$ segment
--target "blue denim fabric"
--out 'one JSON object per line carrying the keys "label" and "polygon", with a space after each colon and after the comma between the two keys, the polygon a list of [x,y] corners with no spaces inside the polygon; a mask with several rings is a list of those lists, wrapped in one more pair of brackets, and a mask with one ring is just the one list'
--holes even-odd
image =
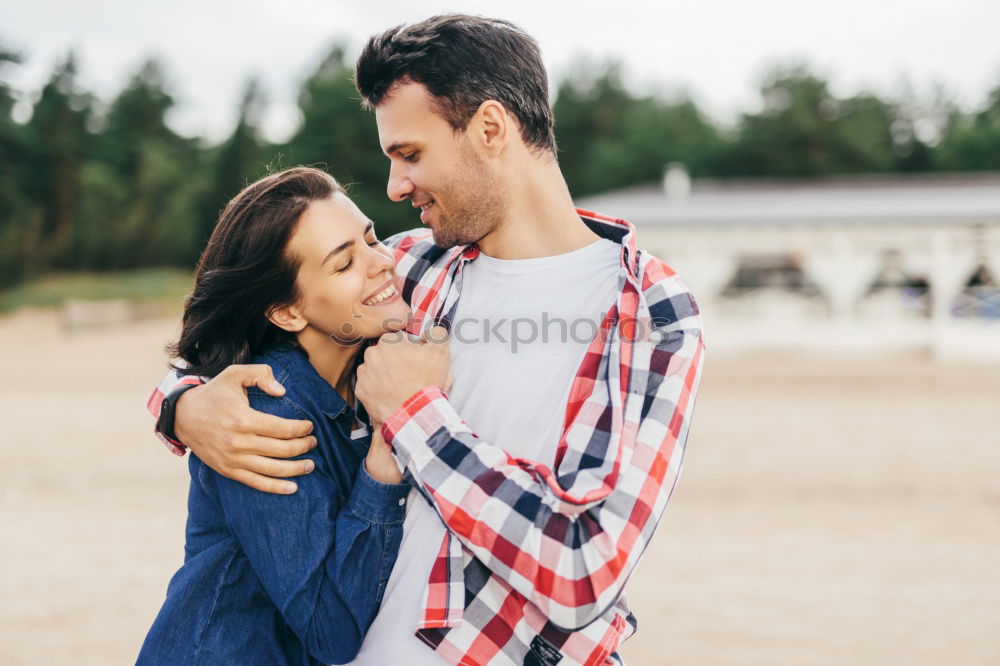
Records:
{"label": "blue denim fabric", "polygon": [[137,663],[145,665],[174,664],[292,664],[347,663],[355,657],[378,608],[399,548],[409,484],[388,485],[373,480],[362,467],[371,438],[350,439],[355,413],[297,349],[282,344],[253,360],[270,365],[287,394],[276,399],[253,387],[248,393],[253,409],[287,418],[312,420],[319,446],[301,457],[314,460],[315,471],[297,479],[298,491],[290,496],[263,493],[221,476],[191,454],[189,461],[191,477],[184,563],[169,583],[166,600],[144,642]]}

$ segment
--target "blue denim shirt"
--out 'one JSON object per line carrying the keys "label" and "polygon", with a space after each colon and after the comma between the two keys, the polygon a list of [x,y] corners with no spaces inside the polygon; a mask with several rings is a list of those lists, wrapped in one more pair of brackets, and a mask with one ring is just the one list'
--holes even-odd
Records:
{"label": "blue denim shirt", "polygon": [[296,479],[299,491],[290,495],[265,494],[219,475],[192,454],[188,462],[191,476],[184,564],[171,579],[164,603],[143,644],[137,664],[292,664],[347,663],[356,655],[378,608],[400,545],[409,484],[386,485],[371,478],[362,465],[370,443],[370,435],[351,440],[355,413],[309,363],[304,353],[286,344],[263,353],[253,362],[269,364],[287,393],[278,399],[252,387],[248,392],[252,408],[281,417],[312,420],[319,445],[302,457],[314,460],[315,471]]}

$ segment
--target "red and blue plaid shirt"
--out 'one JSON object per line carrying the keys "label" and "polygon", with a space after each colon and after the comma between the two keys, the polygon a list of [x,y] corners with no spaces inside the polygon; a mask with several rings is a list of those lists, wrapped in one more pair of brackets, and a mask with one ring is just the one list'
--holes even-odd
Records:
{"label": "red and blue plaid shirt", "polygon": [[[438,387],[427,387],[408,399],[383,426],[383,433],[413,482],[446,523],[448,531],[431,572],[416,635],[448,662],[468,666],[484,664],[611,664],[619,643],[635,631],[635,622],[621,592],[650,540],[679,476],[705,349],[698,307],[689,292],[668,265],[636,248],[635,229],[627,222],[580,210],[579,214],[594,232],[621,245],[618,301],[610,308],[573,381],[554,465],[515,457],[476,436]],[[415,230],[386,241],[394,250],[401,291],[414,312],[407,330],[415,335],[436,324],[449,325],[459,301],[462,267],[479,256],[478,247],[436,248],[429,230]],[[199,380],[170,373],[150,398],[149,409],[157,416],[163,395],[179,383]],[[160,436],[175,454],[183,455],[183,445]]]}

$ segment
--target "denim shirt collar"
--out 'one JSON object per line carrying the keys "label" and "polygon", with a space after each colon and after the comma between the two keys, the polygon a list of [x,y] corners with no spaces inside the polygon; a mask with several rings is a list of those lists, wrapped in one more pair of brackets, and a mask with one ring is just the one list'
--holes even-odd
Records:
{"label": "denim shirt collar", "polygon": [[329,383],[323,379],[309,361],[304,350],[288,342],[282,341],[270,347],[256,356],[255,363],[268,363],[272,368],[276,379],[286,390],[284,397],[290,399],[308,412],[314,411],[309,407],[317,409],[331,419],[337,419],[344,415],[355,416],[355,412]]}

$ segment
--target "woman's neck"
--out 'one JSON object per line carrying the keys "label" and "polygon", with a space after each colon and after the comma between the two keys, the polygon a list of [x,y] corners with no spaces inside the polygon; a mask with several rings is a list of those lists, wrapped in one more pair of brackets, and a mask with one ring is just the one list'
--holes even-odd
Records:
{"label": "woman's neck", "polygon": [[354,398],[351,386],[351,378],[355,359],[361,348],[361,341],[349,344],[335,341],[328,336],[309,326],[297,335],[298,343],[306,352],[310,362],[324,380],[328,382],[348,404],[353,404]]}

